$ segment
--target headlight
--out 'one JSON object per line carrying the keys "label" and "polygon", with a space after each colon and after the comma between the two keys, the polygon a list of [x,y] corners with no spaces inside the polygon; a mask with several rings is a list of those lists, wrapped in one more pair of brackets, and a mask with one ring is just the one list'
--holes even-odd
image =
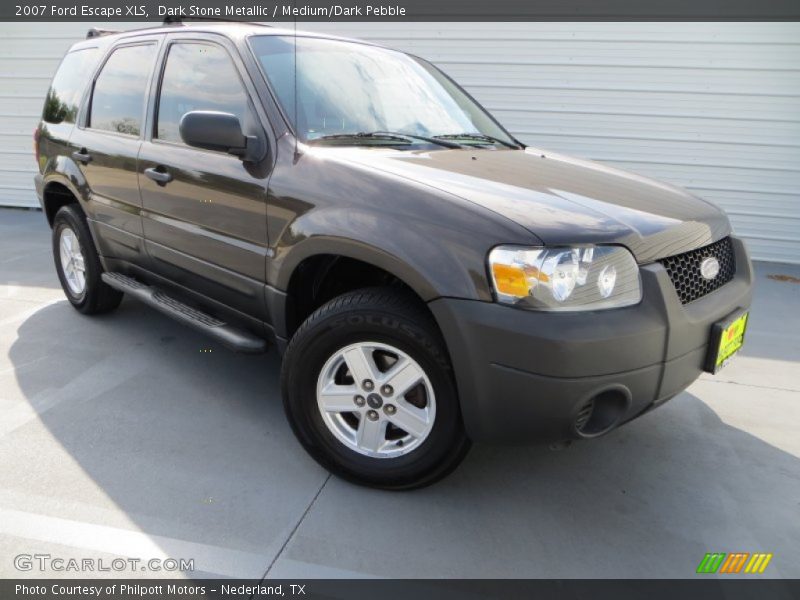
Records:
{"label": "headlight", "polygon": [[528,248],[515,246],[498,246],[489,253],[489,268],[494,289],[499,302],[535,309],[553,311],[571,311],[594,310],[621,307],[636,304],[641,300],[641,289],[639,269],[632,254],[626,249],[618,246]]}

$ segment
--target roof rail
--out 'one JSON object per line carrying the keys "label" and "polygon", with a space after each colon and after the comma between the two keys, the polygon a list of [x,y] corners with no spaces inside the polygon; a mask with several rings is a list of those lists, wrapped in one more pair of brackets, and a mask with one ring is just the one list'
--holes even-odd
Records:
{"label": "roof rail", "polygon": [[94,27],[89,29],[86,35],[86,39],[90,39],[107,35],[117,34],[121,32],[118,30],[113,30],[94,28]]}
{"label": "roof rail", "polygon": [[271,27],[273,26],[263,23],[259,23],[221,17],[188,16],[173,16],[169,15],[164,18],[163,23],[164,26],[182,25],[184,21],[217,22],[236,24],[253,25],[265,27]]}

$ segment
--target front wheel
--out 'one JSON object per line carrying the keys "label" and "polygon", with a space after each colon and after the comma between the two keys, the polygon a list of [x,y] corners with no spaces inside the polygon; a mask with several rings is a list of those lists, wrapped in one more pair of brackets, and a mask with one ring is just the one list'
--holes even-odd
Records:
{"label": "front wheel", "polygon": [[312,314],[294,336],[284,357],[282,387],[286,413],[298,438],[312,457],[332,472],[357,483],[389,489],[408,489],[431,484],[451,472],[461,462],[470,446],[463,427],[451,365],[438,329],[420,301],[408,293],[390,288],[372,288],[348,293],[331,301]]}

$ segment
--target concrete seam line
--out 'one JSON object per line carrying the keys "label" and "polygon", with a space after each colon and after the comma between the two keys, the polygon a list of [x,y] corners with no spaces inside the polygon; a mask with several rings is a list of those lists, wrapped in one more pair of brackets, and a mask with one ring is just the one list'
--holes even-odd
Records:
{"label": "concrete seam line", "polygon": [[800,389],[787,388],[774,386],[768,386],[749,383],[745,383],[729,380],[705,379],[701,379],[700,381],[717,384],[728,384],[767,390],[789,392],[800,392]]}
{"label": "concrete seam line", "polygon": [[306,508],[287,537],[285,541],[268,566],[260,582],[261,583],[266,579],[273,567],[281,556],[291,540],[293,539],[297,531],[307,515],[316,502],[324,488],[332,476],[329,472],[327,476]]}

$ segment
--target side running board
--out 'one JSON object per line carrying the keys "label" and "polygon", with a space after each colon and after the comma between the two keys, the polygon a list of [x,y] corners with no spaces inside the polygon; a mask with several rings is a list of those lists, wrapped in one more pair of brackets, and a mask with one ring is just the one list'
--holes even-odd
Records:
{"label": "side running board", "polygon": [[105,272],[100,276],[106,284],[147,304],[172,318],[208,335],[228,347],[236,351],[251,354],[266,352],[267,345],[265,340],[178,301],[157,288],[148,286],[135,279],[117,272]]}

